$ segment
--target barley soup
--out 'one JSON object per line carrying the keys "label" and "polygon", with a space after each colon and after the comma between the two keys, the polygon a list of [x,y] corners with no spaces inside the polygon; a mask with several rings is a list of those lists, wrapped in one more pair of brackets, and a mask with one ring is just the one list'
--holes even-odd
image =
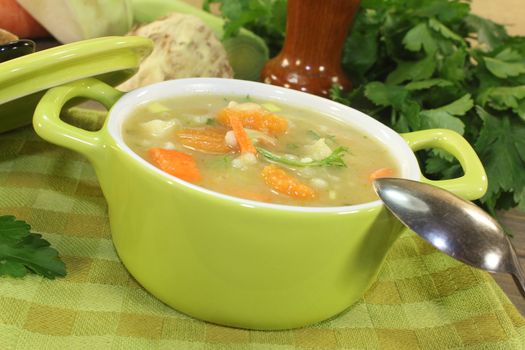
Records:
{"label": "barley soup", "polygon": [[321,207],[352,205],[377,199],[371,184],[374,178],[399,175],[399,170],[389,152],[384,146],[339,121],[322,114],[284,104],[256,100],[246,96],[192,96],[154,102],[140,106],[123,126],[124,141],[133,151],[162,170],[181,179],[214,191],[251,200],[278,204]]}

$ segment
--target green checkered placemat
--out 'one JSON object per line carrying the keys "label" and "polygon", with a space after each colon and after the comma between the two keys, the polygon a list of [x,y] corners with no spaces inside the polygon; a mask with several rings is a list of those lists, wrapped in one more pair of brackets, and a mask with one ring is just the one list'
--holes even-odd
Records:
{"label": "green checkered placemat", "polygon": [[376,282],[359,302],[334,319],[303,329],[273,332],[251,331],[221,327],[196,320],[179,313],[155,299],[139,286],[120,263],[112,245],[105,202],[90,164],[82,156],[42,141],[29,127],[0,135],[0,215],[11,214],[30,223],[35,231],[43,234],[60,253],[67,266],[68,274],[66,278],[50,281],[32,275],[22,279],[0,278],[0,349],[265,349],[475,349],[521,349],[525,347],[525,321],[488,274],[468,267],[440,253],[413,234],[406,233],[394,245]]}

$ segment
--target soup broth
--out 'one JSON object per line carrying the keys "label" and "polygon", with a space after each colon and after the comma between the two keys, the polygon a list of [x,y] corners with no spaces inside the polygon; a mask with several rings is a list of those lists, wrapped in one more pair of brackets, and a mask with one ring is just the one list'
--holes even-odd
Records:
{"label": "soup broth", "polygon": [[322,114],[284,104],[255,100],[249,97],[231,96],[190,96],[171,99],[142,105],[126,121],[123,127],[124,141],[133,151],[152,164],[169,173],[182,179],[211,190],[233,196],[270,203],[305,206],[342,206],[368,202],[377,199],[372,187],[373,178],[385,176],[399,176],[399,171],[388,150],[381,144],[341,122]]}

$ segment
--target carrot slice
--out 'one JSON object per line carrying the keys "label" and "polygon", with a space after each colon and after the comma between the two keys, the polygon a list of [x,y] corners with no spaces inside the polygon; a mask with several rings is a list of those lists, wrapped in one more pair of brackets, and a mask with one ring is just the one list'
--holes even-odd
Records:
{"label": "carrot slice", "polygon": [[385,168],[380,168],[370,173],[368,178],[370,182],[374,181],[376,179],[384,177],[388,177],[394,175],[394,169],[393,169],[389,167],[383,167]]}
{"label": "carrot slice", "polygon": [[193,129],[182,129],[177,131],[176,134],[179,142],[187,147],[204,153],[221,154],[229,153],[232,150],[226,145],[225,138],[226,130],[219,128],[198,128]]}
{"label": "carrot slice", "polygon": [[262,169],[262,176],[266,184],[273,189],[278,192],[297,199],[310,200],[315,198],[316,194],[314,190],[280,168],[274,165],[269,165]]}
{"label": "carrot slice", "polygon": [[217,114],[217,121],[223,125],[230,127],[230,117],[235,116],[240,119],[244,127],[265,132],[269,134],[281,134],[285,133],[288,127],[288,123],[286,119],[278,116],[262,109],[260,110],[242,110],[234,108],[224,108]]}
{"label": "carrot slice", "polygon": [[154,164],[164,171],[183,180],[191,182],[196,182],[201,179],[201,175],[194,159],[191,155],[182,152],[160,148],[153,148],[148,151],[150,157]]}
{"label": "carrot slice", "polygon": [[256,150],[254,146],[243,127],[243,124],[240,118],[237,115],[233,114],[229,116],[230,125],[233,131],[238,144],[242,153],[249,153],[256,154]]}

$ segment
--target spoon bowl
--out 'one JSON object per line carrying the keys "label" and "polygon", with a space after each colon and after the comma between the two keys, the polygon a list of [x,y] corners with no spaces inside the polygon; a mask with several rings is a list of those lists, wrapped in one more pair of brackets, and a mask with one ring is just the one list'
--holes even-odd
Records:
{"label": "spoon bowl", "polygon": [[476,205],[459,197],[444,189],[417,181],[398,178],[382,178],[374,181],[374,189],[385,205],[402,223],[439,250],[460,261],[489,272],[504,272],[512,275],[521,293],[525,298],[525,277],[514,248],[504,231],[497,221]]}

